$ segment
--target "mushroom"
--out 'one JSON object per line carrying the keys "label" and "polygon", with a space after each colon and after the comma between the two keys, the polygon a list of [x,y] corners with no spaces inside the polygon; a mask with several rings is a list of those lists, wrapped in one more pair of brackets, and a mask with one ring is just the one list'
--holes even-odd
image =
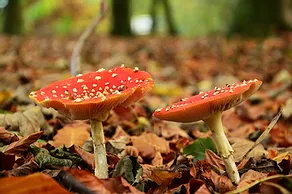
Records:
{"label": "mushroom", "polygon": [[118,106],[128,106],[141,98],[152,89],[154,83],[151,76],[146,72],[136,69],[127,68],[123,65],[110,70],[100,69],[98,71],[85,74],[80,74],[74,77],[52,83],[42,89],[30,93],[29,97],[38,104],[47,108],[51,107],[59,111],[60,113],[73,119],[80,120],[90,119],[91,129],[94,146],[95,170],[95,175],[99,178],[108,178],[108,170],[104,140],[104,135],[102,121],[106,120],[111,110]]}
{"label": "mushroom", "polygon": [[254,80],[244,81],[238,84],[225,85],[226,87],[219,88],[215,87],[215,89],[207,92],[201,92],[200,94],[193,96],[189,98],[183,99],[179,102],[175,103],[169,107],[158,109],[153,113],[153,116],[158,118],[164,120],[179,122],[193,122],[197,121],[202,120],[206,123],[212,132],[213,139],[219,154],[223,160],[225,164],[226,171],[229,177],[233,183],[237,184],[240,179],[238,171],[233,158],[233,150],[230,145],[225,135],[221,120],[222,112],[231,108],[237,105],[242,102],[249,97],[258,90],[262,83],[262,81],[255,79]]}

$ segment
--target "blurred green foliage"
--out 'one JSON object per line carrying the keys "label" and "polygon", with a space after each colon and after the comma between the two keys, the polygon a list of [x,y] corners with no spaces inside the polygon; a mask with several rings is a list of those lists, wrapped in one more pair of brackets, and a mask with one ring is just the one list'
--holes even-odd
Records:
{"label": "blurred green foliage", "polygon": [[[60,1],[56,0],[20,0],[23,5],[24,31],[27,34],[38,34],[61,35],[70,35],[82,32],[91,21],[91,20],[99,11],[99,0],[64,0]],[[227,31],[229,19],[234,6],[238,0],[179,0],[169,0],[172,7],[174,19],[179,31],[179,34],[185,36],[196,36],[207,35],[213,33],[224,33]],[[133,0],[131,1],[132,17],[144,14],[149,14],[151,4],[152,0],[137,1]],[[157,12],[158,20],[158,34],[164,34],[167,30],[164,11],[161,5]],[[99,27],[97,31],[101,33],[108,33],[110,30],[110,11],[105,20]],[[0,26],[3,22],[3,9],[0,8]]]}

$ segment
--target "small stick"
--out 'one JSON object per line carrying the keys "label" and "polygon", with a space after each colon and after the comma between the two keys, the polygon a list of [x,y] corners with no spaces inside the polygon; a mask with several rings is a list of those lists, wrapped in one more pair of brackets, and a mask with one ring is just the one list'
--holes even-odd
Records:
{"label": "small stick", "polygon": [[245,159],[248,154],[258,145],[264,140],[274,126],[275,125],[282,114],[282,110],[280,110],[277,114],[272,120],[268,126],[262,134],[258,138],[254,144],[245,154],[242,158],[240,162],[239,163],[244,159]]}
{"label": "small stick", "polygon": [[74,49],[72,53],[70,65],[71,76],[75,76],[76,74],[76,69],[79,63],[80,54],[83,47],[84,43],[88,38],[93,33],[95,29],[98,25],[103,19],[106,13],[108,6],[107,8],[106,2],[105,0],[101,0],[100,5],[100,13],[98,13],[86,30],[82,33],[74,47]]}

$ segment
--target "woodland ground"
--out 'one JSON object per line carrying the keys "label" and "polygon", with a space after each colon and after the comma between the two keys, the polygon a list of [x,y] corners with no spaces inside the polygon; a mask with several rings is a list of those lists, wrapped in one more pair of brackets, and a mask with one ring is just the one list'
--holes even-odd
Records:
{"label": "woodland ground", "polygon": [[[280,37],[272,37],[261,40],[215,37],[191,39],[167,38],[146,38],[127,39],[103,37],[94,37],[87,41],[83,50],[79,72],[83,73],[103,68],[109,69],[120,64],[137,67],[148,72],[153,76],[155,83],[153,90],[140,101],[128,109],[116,109],[104,123],[110,178],[105,180],[96,179],[93,174],[93,154],[89,121],[73,121],[59,114],[55,111],[37,107],[28,99],[28,94],[56,80],[66,79],[70,76],[69,63],[76,38],[7,37],[0,35],[0,125],[0,193],[29,193],[33,191],[40,193],[66,193],[70,192],[85,193],[139,193],[139,191],[147,193],[193,193],[232,192],[290,193],[292,186],[291,172],[292,164],[292,34],[285,34]],[[201,122],[186,124],[162,121],[152,118],[153,111],[189,96],[228,84],[256,78],[263,81],[261,88],[247,101],[223,113],[223,124],[234,151],[234,155],[242,179],[238,186],[234,186],[225,174],[223,161],[216,154],[216,150],[206,125]],[[267,127],[274,117],[282,108],[282,115],[271,131],[259,145],[243,159],[243,156]]]}

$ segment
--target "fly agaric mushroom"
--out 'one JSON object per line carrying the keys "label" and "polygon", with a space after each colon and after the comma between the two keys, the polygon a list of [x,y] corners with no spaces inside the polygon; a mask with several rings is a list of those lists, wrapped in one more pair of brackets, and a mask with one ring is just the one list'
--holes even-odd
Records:
{"label": "fly agaric mushroom", "polygon": [[127,68],[123,65],[110,70],[100,69],[98,71],[85,74],[80,74],[74,77],[64,80],[55,82],[39,90],[30,93],[30,98],[38,104],[44,107],[57,109],[59,112],[73,119],[79,120],[90,119],[93,143],[94,143],[95,169],[95,175],[99,178],[108,178],[108,169],[106,157],[106,152],[104,142],[104,135],[102,123],[109,115],[110,110],[118,106],[128,106],[141,98],[152,89],[154,83],[150,75],[146,72],[136,69]]}
{"label": "fly agaric mushroom", "polygon": [[170,106],[165,108],[157,109],[153,114],[154,117],[165,120],[179,122],[193,122],[197,121],[202,120],[206,123],[212,132],[213,138],[218,151],[225,164],[226,171],[228,175],[232,182],[237,184],[240,179],[239,174],[232,155],[233,151],[225,135],[221,120],[222,112],[233,107],[237,105],[246,99],[258,90],[262,83],[263,82],[256,79],[253,80],[244,81],[238,84],[227,85],[226,87],[220,88],[215,87],[215,89],[207,92],[202,92],[199,94],[182,100]]}

